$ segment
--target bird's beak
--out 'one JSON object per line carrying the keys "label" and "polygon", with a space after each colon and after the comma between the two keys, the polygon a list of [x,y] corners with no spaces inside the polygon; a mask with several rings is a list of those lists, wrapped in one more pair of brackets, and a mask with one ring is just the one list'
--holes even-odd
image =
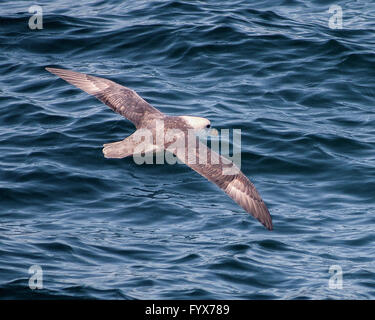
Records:
{"label": "bird's beak", "polygon": [[218,130],[214,128],[213,128],[209,130],[208,133],[209,136],[218,136],[219,134]]}

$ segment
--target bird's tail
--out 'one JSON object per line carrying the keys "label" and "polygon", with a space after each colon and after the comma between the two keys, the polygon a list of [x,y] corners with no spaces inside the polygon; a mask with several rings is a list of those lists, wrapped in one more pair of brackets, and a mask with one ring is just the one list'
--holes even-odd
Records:
{"label": "bird's tail", "polygon": [[105,144],[103,146],[103,153],[105,158],[124,158],[128,156],[154,152],[159,150],[160,148],[153,144],[151,138],[149,142],[147,139],[142,139],[146,137],[141,130],[138,130],[130,136],[121,141]]}
{"label": "bird's tail", "polygon": [[129,156],[133,154],[133,148],[132,144],[129,144],[129,141],[127,141],[128,138],[125,139],[117,142],[109,143],[103,145],[103,153],[105,158],[123,158]]}

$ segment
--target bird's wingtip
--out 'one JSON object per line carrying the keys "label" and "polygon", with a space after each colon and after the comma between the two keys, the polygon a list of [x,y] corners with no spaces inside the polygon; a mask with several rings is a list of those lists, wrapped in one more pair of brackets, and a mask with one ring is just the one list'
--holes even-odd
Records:
{"label": "bird's wingtip", "polygon": [[259,220],[263,225],[264,227],[270,231],[274,230],[273,229],[273,224],[272,219],[269,213],[268,214],[265,219],[261,219]]}
{"label": "bird's wingtip", "polygon": [[55,74],[60,71],[60,72],[64,70],[62,69],[49,67],[45,67],[45,71],[46,70],[51,73]]}
{"label": "bird's wingtip", "polygon": [[55,74],[56,70],[55,68],[47,67],[45,67],[45,70],[53,74]]}

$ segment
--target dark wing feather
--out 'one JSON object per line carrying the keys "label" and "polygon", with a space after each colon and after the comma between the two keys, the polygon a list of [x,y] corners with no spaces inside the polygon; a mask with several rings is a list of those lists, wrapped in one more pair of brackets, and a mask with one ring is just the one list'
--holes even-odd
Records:
{"label": "dark wing feather", "polygon": [[84,74],[63,69],[51,68],[46,68],[46,70],[60,77],[71,84],[94,96],[107,105],[113,110],[133,122],[137,128],[141,126],[142,121],[148,117],[159,116],[163,115],[160,111],[153,107],[138,95],[135,91],[118,84],[110,80]]}
{"label": "dark wing feather", "polygon": [[[230,161],[209,148],[204,144],[197,140],[196,144],[198,147],[190,151],[190,155],[188,155],[188,144],[186,144],[184,159],[176,154],[180,160],[204,177],[218,186],[234,200],[235,202],[261,222],[267,229],[272,230],[273,226],[271,217],[267,207],[260,196],[255,187],[245,175]],[[195,163],[192,163],[191,159],[193,159]]]}

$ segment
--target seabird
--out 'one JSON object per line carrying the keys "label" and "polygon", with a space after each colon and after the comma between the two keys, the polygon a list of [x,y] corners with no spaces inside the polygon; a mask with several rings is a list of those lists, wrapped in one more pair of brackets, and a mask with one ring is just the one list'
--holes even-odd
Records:
{"label": "seabird", "polygon": [[[133,155],[139,142],[136,138],[136,134],[144,129],[150,130],[154,137],[153,141],[150,145],[148,150],[154,151],[161,147],[166,149],[177,140],[186,139],[188,130],[198,131],[210,128],[211,124],[209,120],[205,118],[189,116],[168,116],[152,106],[143,99],[133,90],[118,84],[110,80],[59,68],[46,68],[46,70],[60,77],[71,84],[94,96],[113,110],[133,122],[137,130],[133,134],[121,141],[104,144],[103,153],[106,158],[122,158]],[[189,151],[183,156],[179,156],[178,147],[174,151],[176,157],[205,178],[214,183],[247,212],[251,214],[263,224],[267,229],[272,230],[272,219],[266,206],[255,187],[246,176],[230,161],[209,148],[197,138],[193,146],[193,152]],[[161,146],[155,144],[155,136],[160,130],[156,124],[163,122],[163,130],[176,129],[183,133],[184,139],[179,136],[172,141],[164,142]],[[237,168],[232,174],[222,173],[229,168]],[[193,155],[194,161],[187,161],[187,154]],[[183,148],[191,148],[191,143],[185,143]],[[202,157],[216,161],[200,161]]]}

